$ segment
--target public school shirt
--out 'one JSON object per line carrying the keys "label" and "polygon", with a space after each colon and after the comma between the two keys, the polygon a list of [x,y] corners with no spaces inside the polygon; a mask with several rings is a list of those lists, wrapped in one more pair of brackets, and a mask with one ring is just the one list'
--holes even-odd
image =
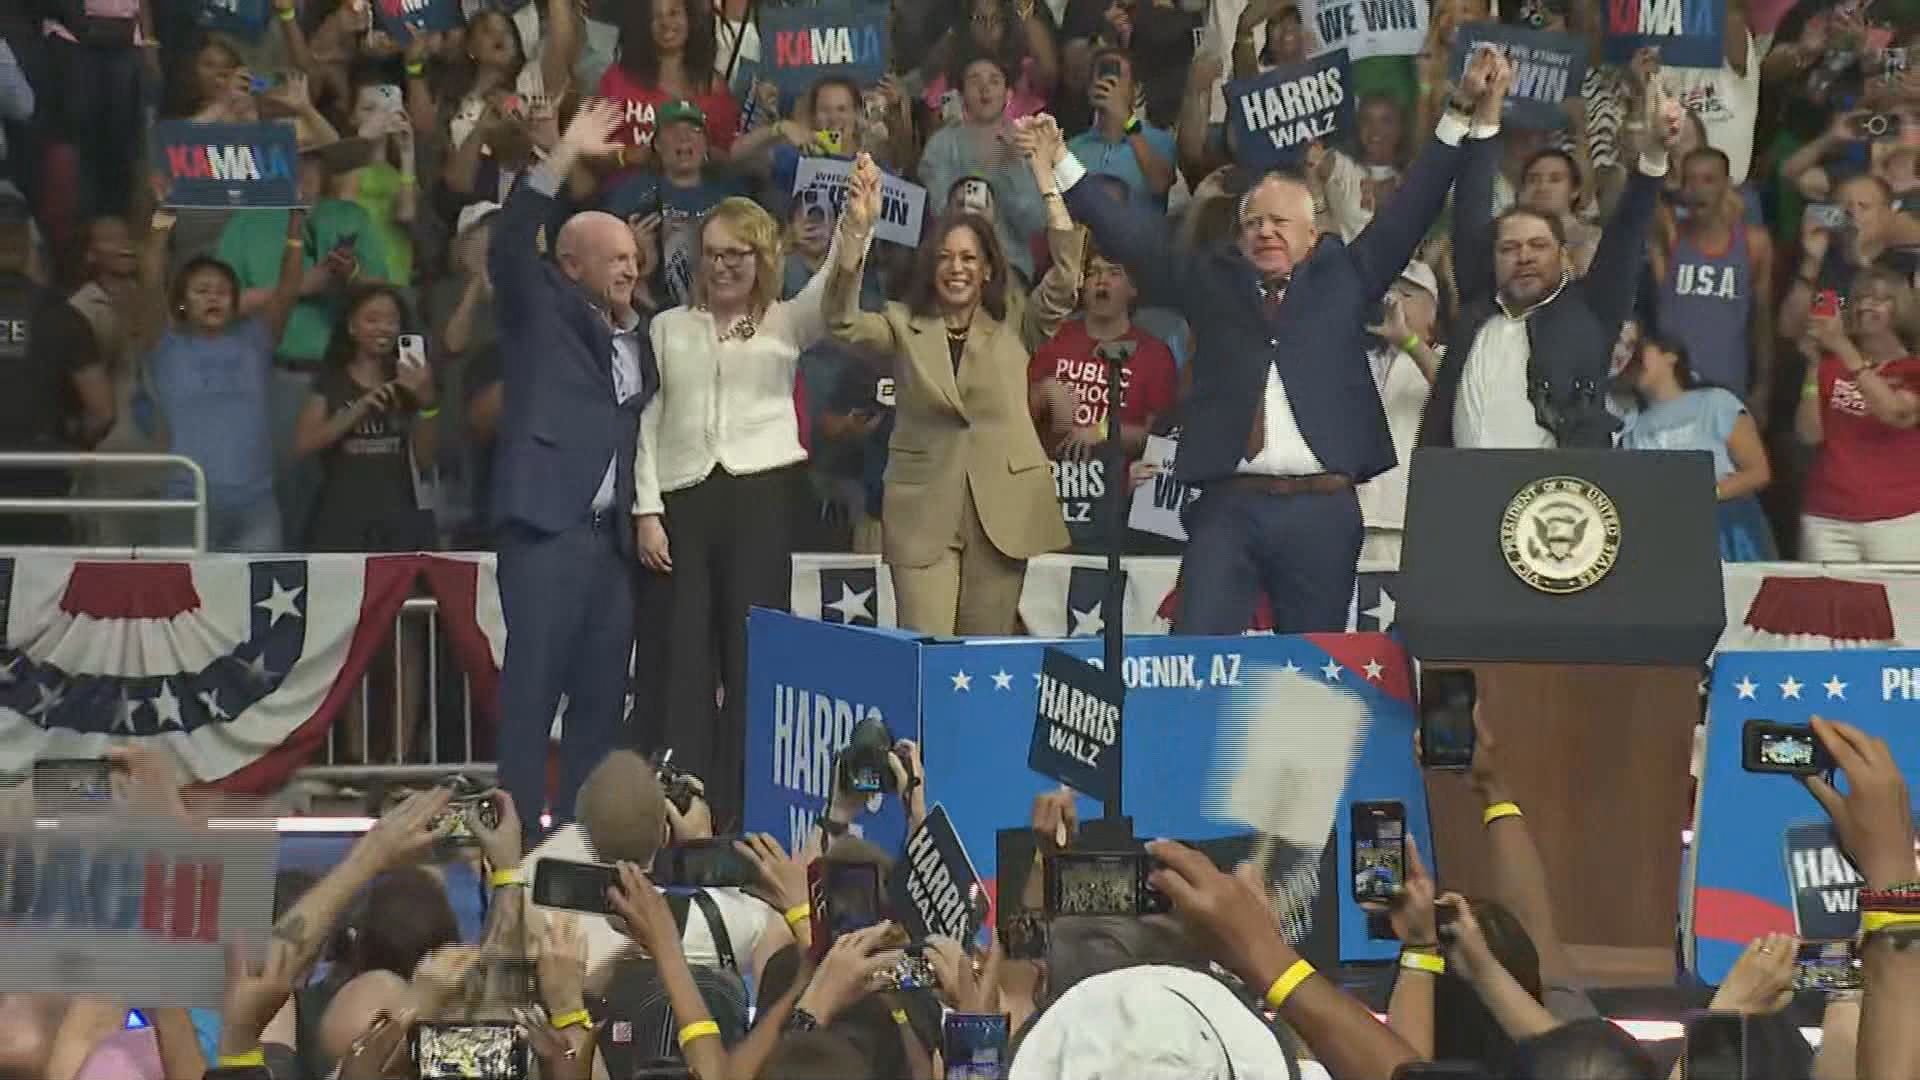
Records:
{"label": "public school shirt", "polygon": [[[1806,484],[1803,513],[1851,522],[1885,521],[1920,513],[1920,429],[1899,429],[1870,416],[1855,376],[1848,374],[1839,357],[1829,354],[1822,357],[1816,374],[1823,439]],[[1880,373],[1890,385],[1911,392],[1920,392],[1920,358],[1906,357],[1881,366]]]}
{"label": "public school shirt", "polygon": [[1090,335],[1082,318],[1064,322],[1056,333],[1036,351],[1029,370],[1029,381],[1035,383],[1054,378],[1073,393],[1076,404],[1074,418],[1075,426],[1101,427],[1109,415],[1105,356],[1116,352],[1125,357],[1120,373],[1123,399],[1121,413],[1123,424],[1142,426],[1153,416],[1165,416],[1172,410],[1177,394],[1177,370],[1170,350],[1161,340],[1135,326],[1111,341],[1098,341]]}

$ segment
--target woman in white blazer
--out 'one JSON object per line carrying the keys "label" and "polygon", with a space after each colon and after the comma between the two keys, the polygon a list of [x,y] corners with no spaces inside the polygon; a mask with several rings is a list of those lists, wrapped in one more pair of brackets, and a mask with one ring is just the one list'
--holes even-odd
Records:
{"label": "woman in white blazer", "polygon": [[661,389],[641,415],[635,470],[636,547],[640,560],[655,576],[648,591],[664,594],[664,699],[659,717],[641,721],[643,742],[675,750],[675,763],[703,777],[717,826],[739,819],[745,722],[746,618],[750,605],[786,610],[791,588],[790,498],[807,454],[800,441],[794,394],[798,356],[825,336],[823,269],[791,301],[780,301],[783,259],[780,225],[754,201],[739,197],[724,200],[705,215],[698,236],[692,306],[674,308],[655,317],[648,332],[661,376]]}

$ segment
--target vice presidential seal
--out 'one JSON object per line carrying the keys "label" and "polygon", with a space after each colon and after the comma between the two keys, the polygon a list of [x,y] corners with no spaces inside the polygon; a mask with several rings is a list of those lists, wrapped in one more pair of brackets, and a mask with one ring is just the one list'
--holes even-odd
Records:
{"label": "vice presidential seal", "polygon": [[1556,594],[1569,594],[1585,590],[1607,575],[1616,563],[1621,536],[1621,518],[1611,498],[1597,486],[1578,477],[1558,476],[1539,479],[1523,487],[1506,506],[1500,524],[1500,544],[1508,566],[1523,582],[1540,591]]}

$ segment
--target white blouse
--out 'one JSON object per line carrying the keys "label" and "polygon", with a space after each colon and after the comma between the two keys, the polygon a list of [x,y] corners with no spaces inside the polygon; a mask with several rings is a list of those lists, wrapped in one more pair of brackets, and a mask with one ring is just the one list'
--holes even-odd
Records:
{"label": "white blouse", "polygon": [[837,252],[838,236],[821,267],[794,298],[770,305],[751,338],[721,341],[711,312],[695,307],[676,307],[654,317],[648,332],[661,379],[660,389],[642,412],[635,462],[635,515],[664,513],[662,494],[688,488],[709,476],[716,465],[733,475],[749,475],[804,461],[808,455],[800,441],[795,398],[795,384],[800,354],[824,338],[827,328],[823,306],[826,278]]}

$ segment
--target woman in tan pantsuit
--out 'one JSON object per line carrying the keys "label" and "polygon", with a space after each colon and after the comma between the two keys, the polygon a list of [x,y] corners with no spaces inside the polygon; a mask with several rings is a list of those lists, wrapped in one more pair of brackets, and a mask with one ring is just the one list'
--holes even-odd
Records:
{"label": "woman in tan pantsuit", "polygon": [[892,571],[900,626],[933,635],[1002,635],[1013,633],[1027,558],[1066,547],[1069,540],[1056,498],[1050,467],[1027,406],[1030,354],[1073,308],[1080,284],[1083,244],[1054,188],[1051,172],[1035,169],[1047,202],[1053,265],[1029,299],[1017,296],[990,222],[974,214],[943,218],[921,249],[908,301],[888,303],[881,313],[863,313],[857,304],[863,254],[879,207],[880,171],[863,154],[856,166],[840,221],[843,234],[827,284],[826,311],[833,336],[893,360],[897,406],[885,477],[882,513],[885,555]]}

